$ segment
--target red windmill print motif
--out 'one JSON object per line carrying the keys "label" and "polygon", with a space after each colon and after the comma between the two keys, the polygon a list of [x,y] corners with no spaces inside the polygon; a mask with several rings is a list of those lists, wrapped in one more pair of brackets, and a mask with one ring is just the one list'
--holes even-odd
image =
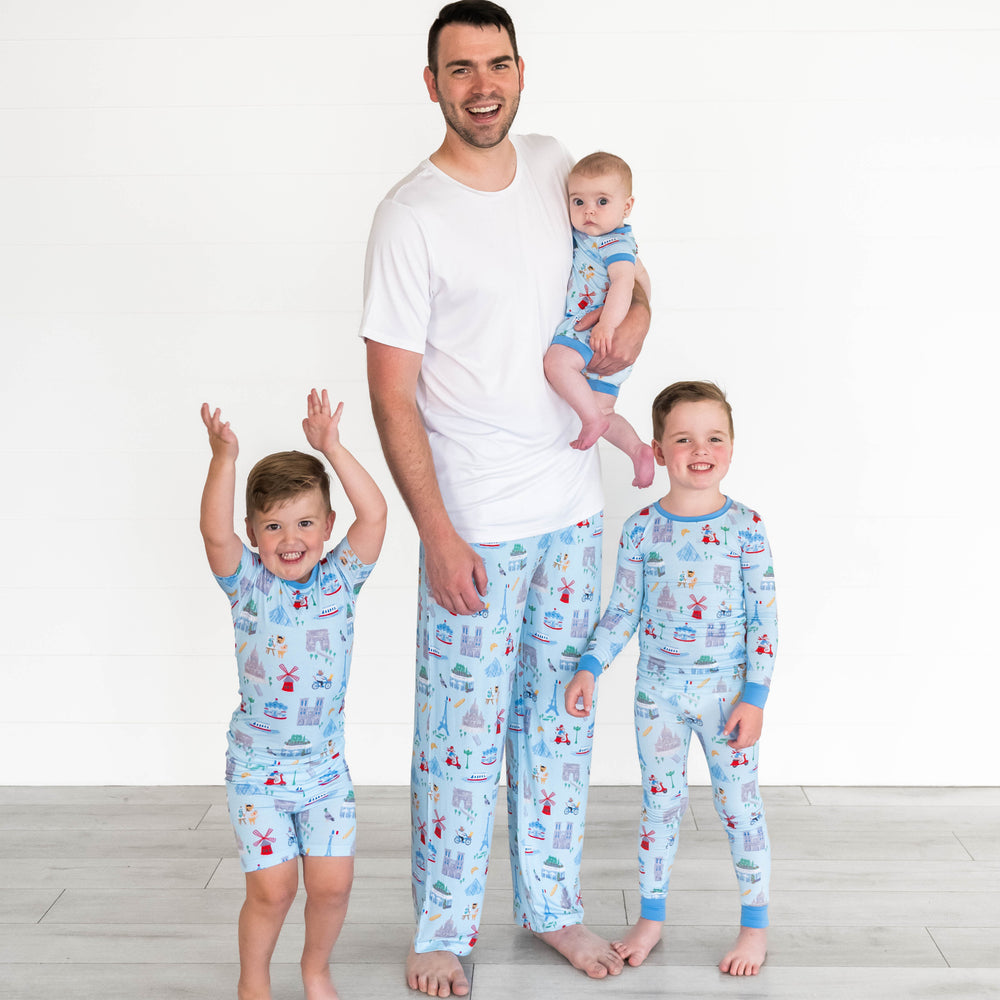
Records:
{"label": "red windmill print motif", "polygon": [[418,820],[416,829],[419,834],[421,843],[426,845],[426,824],[423,820]]}
{"label": "red windmill print motif", "polygon": [[584,290],[577,304],[578,308],[582,310],[586,310],[592,308],[594,303],[595,290],[590,290],[588,286],[584,284]]}
{"label": "red windmill print motif", "polygon": [[258,839],[254,846],[260,848],[260,852],[262,856],[268,856],[274,854],[271,845],[276,842],[276,838],[272,836],[273,828],[269,828],[266,833],[262,834],[257,828],[253,832]]}
{"label": "red windmill print motif", "polygon": [[496,721],[495,732],[498,736],[502,731],[502,726],[504,719],[505,713],[505,709],[500,709],[498,712]]}
{"label": "red windmill print motif", "polygon": [[446,818],[439,814],[437,810],[435,810],[433,820],[435,836],[440,839],[444,830],[446,827]]}
{"label": "red windmill print motif", "polygon": [[298,671],[298,666],[293,666],[290,668],[282,666],[278,679],[282,684],[282,690],[286,692],[294,692],[294,683],[300,679],[297,675]]}
{"label": "red windmill print motif", "polygon": [[706,597],[704,596],[697,598],[692,594],[689,599],[689,609],[694,619],[702,619],[703,613],[706,609]]}
{"label": "red windmill print motif", "polygon": [[541,811],[543,815],[551,815],[551,811],[552,805],[555,799],[555,792],[549,793],[543,792],[540,800],[542,805]]}
{"label": "red windmill print motif", "polygon": [[569,604],[569,597],[574,591],[573,585],[575,581],[566,582],[565,577],[561,577],[561,586],[556,589],[560,592],[560,602]]}
{"label": "red windmill print motif", "polygon": [[640,846],[642,850],[649,850],[651,845],[655,840],[655,833],[652,831],[648,831],[643,825],[642,830]]}

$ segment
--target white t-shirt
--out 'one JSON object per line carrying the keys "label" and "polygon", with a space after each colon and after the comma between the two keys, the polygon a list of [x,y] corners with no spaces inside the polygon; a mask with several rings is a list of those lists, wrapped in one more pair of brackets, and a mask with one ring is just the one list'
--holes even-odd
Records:
{"label": "white t-shirt", "polygon": [[564,313],[566,282],[571,267],[572,243],[564,185],[572,161],[563,146],[549,136],[512,136],[517,155],[516,179],[502,192],[482,192],[463,186],[426,160],[389,192],[377,210],[369,239],[365,276],[365,303],[360,333],[364,338],[424,355],[417,393],[445,506],[458,533],[468,541],[505,541],[553,531],[596,513],[602,505],[597,448],[581,453],[568,445],[578,434],[579,418],[545,381],[542,358]]}

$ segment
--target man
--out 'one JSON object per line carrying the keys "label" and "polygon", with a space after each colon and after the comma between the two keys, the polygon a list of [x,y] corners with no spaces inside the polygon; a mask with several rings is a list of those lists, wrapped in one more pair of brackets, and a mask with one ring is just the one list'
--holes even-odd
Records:
{"label": "man", "polygon": [[[478,935],[500,768],[498,746],[505,746],[515,914],[536,935],[593,978],[620,973],[623,962],[608,943],[583,927],[578,881],[593,729],[574,728],[561,699],[600,608],[601,496],[596,452],[574,450],[575,416],[546,383],[541,359],[563,312],[571,245],[564,186],[571,158],[548,136],[509,137],[524,80],[514,29],[507,12],[486,0],[462,0],[444,7],[430,30],[425,85],[446,119],[445,139],[439,149],[388,194],[376,213],[368,249],[362,334],[367,340],[369,383],[375,419],[389,467],[419,530],[421,547],[415,727],[412,774],[413,876],[418,927],[406,968],[409,985],[433,996],[466,995],[470,988],[457,956],[468,954]],[[639,298],[599,370],[616,371],[636,358],[648,325],[648,306]]]}

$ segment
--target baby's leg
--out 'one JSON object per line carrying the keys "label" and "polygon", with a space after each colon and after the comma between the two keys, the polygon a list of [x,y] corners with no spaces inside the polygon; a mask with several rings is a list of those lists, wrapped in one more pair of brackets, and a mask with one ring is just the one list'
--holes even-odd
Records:
{"label": "baby's leg", "polygon": [[547,349],[544,359],[544,370],[547,379],[555,390],[573,409],[580,418],[582,426],[579,437],[570,446],[582,450],[592,447],[608,428],[609,421],[595,398],[588,381],[582,373],[583,361],[581,354],[572,348],[561,344],[553,344]]}
{"label": "baby's leg", "polygon": [[633,487],[645,488],[651,485],[654,477],[655,463],[651,445],[643,442],[629,422],[614,411],[615,397],[606,393],[596,392],[592,394],[598,398],[599,405],[609,422],[607,430],[603,433],[603,437],[630,457],[633,463],[634,472]]}
{"label": "baby's leg", "polygon": [[307,896],[305,911],[305,942],[301,960],[301,968],[306,1000],[337,1000],[338,995],[331,981],[329,963],[331,952],[345,920],[353,877],[354,857],[307,857],[303,858],[304,879]]}
{"label": "baby's leg", "polygon": [[246,899],[239,916],[239,937],[240,977],[238,987],[238,1000],[271,1000],[269,965],[284,919],[295,896],[298,882],[297,860],[293,859],[263,870],[246,873]]}

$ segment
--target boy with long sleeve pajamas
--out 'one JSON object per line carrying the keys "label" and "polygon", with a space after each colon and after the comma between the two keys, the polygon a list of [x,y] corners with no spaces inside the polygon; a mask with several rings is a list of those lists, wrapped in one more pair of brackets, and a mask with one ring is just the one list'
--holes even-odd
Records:
{"label": "boy with long sleeve pajamas", "polygon": [[777,638],[774,579],[769,545],[760,516],[749,507],[722,494],[719,488],[732,456],[732,418],[726,397],[711,383],[681,382],[662,390],[653,405],[655,460],[668,468],[671,490],[660,500],[629,517],[622,529],[613,595],[574,677],[566,689],[567,709],[576,716],[589,715],[596,679],[637,632],[640,646],[634,707],[636,733],[644,791],[639,840],[640,919],[615,946],[622,958],[638,966],[659,940],[680,822],[688,802],[686,767],[691,733],[700,739],[710,770],[716,809],[726,830],[742,903],[739,939],[722,961],[719,969],[734,975],[756,974],[766,955],[770,864],[769,843],[757,776],[757,745],[770,684]]}

